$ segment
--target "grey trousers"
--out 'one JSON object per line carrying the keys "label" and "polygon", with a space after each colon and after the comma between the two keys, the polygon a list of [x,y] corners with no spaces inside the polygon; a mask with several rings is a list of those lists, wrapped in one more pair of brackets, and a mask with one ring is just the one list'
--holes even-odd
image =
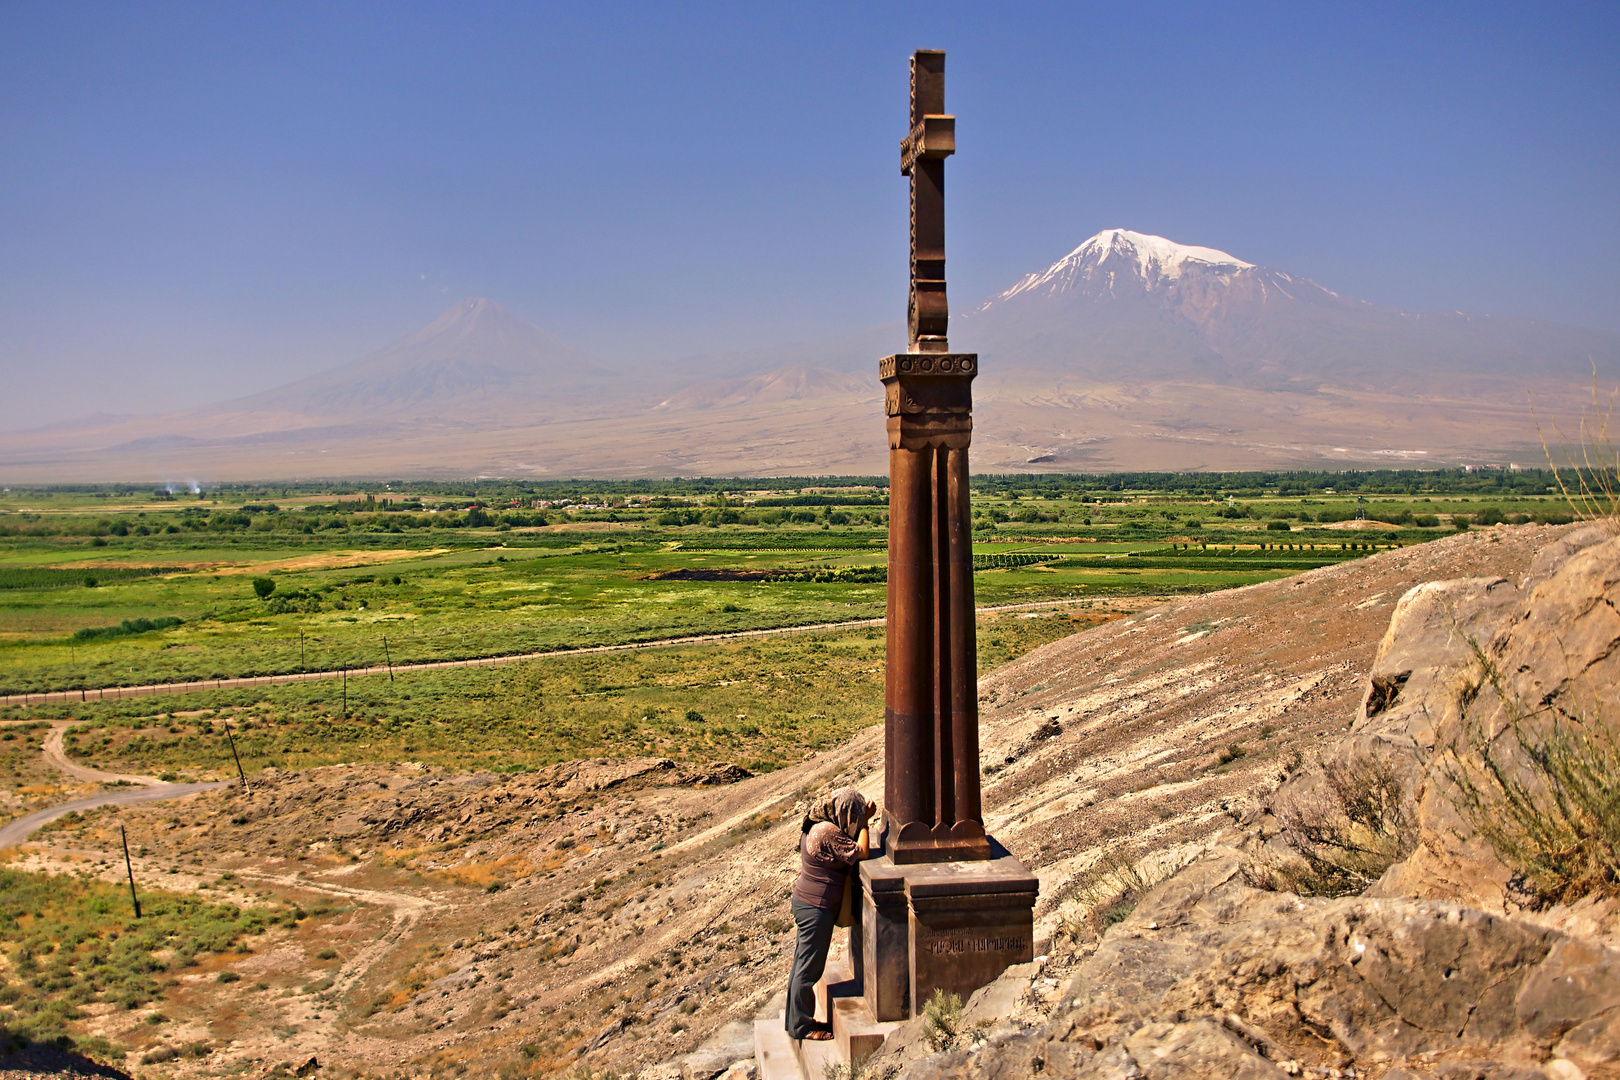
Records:
{"label": "grey trousers", "polygon": [[793,898],[789,906],[798,931],[784,1014],[785,1029],[790,1038],[802,1039],[815,1030],[825,1030],[827,1025],[815,1019],[814,987],[824,972],[838,913],[837,909],[820,909]]}

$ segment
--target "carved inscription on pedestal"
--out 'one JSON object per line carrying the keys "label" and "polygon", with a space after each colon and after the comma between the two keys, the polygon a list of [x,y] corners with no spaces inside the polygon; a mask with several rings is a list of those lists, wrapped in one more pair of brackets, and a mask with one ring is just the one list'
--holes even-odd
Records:
{"label": "carved inscription on pedestal", "polygon": [[987,937],[969,933],[961,933],[933,937],[927,940],[922,946],[926,951],[935,955],[951,955],[965,953],[1021,952],[1031,948],[1031,943],[1028,938],[1020,936]]}
{"label": "carved inscription on pedestal", "polygon": [[[1032,877],[1017,881],[1011,867],[1002,867],[999,879],[964,877],[952,882],[907,882],[910,902],[911,972],[910,1001],[925,1003],[936,989],[959,995],[964,1001],[978,988],[998,977],[1008,966],[1033,960],[1033,907],[1035,896]],[[989,893],[968,891],[976,888],[1009,886],[1027,883],[1026,888]]]}

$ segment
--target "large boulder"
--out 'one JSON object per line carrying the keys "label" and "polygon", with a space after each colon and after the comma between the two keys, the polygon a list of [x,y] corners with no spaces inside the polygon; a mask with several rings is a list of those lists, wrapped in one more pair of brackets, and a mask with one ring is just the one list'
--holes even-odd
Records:
{"label": "large boulder", "polygon": [[1520,738],[1541,739],[1554,721],[1614,725],[1620,718],[1609,714],[1620,677],[1620,540],[1599,529],[1587,528],[1540,552],[1521,589],[1499,586],[1448,609],[1454,638],[1467,653],[1459,659],[1455,649],[1430,669],[1420,693],[1409,689],[1381,730],[1400,729],[1411,742],[1407,752],[1423,778],[1415,788],[1417,843],[1409,858],[1392,868],[1375,891],[1384,896],[1441,897],[1499,910],[1532,901],[1565,899],[1549,893],[1547,884],[1519,881],[1474,826],[1488,806],[1475,802],[1471,816],[1453,777],[1457,763],[1480,768],[1482,749],[1491,755],[1492,767],[1538,796],[1547,794],[1544,778],[1532,767]]}

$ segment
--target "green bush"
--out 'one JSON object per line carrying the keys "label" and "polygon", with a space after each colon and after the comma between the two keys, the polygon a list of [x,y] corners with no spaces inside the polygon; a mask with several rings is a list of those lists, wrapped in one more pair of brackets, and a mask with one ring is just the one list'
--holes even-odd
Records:
{"label": "green bush", "polygon": [[172,616],[161,616],[155,619],[141,618],[126,620],[115,626],[86,628],[74,632],[75,640],[92,640],[143,633],[182,625],[182,619]]}
{"label": "green bush", "polygon": [[924,1037],[936,1052],[952,1048],[958,1037],[964,1004],[958,994],[947,994],[937,987],[923,1009],[924,1021]]}
{"label": "green bush", "polygon": [[271,577],[257,577],[252,580],[252,588],[259,599],[267,599],[275,591],[276,583]]}

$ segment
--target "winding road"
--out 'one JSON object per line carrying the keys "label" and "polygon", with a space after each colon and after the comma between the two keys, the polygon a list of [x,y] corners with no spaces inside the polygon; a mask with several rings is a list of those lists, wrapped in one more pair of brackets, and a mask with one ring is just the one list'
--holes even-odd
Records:
{"label": "winding road", "polygon": [[107,806],[176,798],[225,786],[224,782],[180,784],[168,783],[149,777],[104,772],[73,763],[66,756],[63,741],[68,722],[55,723],[41,749],[45,756],[58,770],[85,782],[129,785],[35,811],[0,827],[0,848],[10,847],[23,842],[42,826],[67,814]]}

